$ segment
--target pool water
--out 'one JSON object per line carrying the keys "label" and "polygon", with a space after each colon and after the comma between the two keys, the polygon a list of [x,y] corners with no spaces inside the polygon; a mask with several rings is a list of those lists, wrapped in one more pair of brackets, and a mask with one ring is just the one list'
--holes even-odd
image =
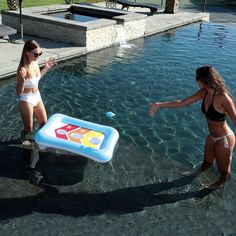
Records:
{"label": "pool water", "polygon": [[[17,110],[17,99],[15,95],[15,80],[10,81],[1,85],[0,90],[1,99],[0,104],[1,109],[0,120],[1,131],[0,136],[1,143],[0,156],[0,193],[1,198],[0,229],[3,235],[15,235],[19,232],[23,235],[39,231],[45,235],[82,235],[86,233],[92,235],[99,233],[105,235],[130,235],[182,235],[234,235],[236,231],[234,221],[236,209],[235,203],[236,191],[236,162],[234,157],[232,165],[232,178],[224,188],[211,192],[201,189],[202,183],[215,181],[218,177],[217,169],[213,168],[195,179],[181,177],[180,172],[198,167],[201,163],[203,158],[204,141],[208,133],[205,119],[200,110],[200,103],[179,109],[160,109],[154,118],[148,117],[149,104],[153,101],[164,101],[178,99],[188,96],[198,89],[195,79],[195,68],[207,64],[214,65],[222,76],[234,97],[236,97],[235,66],[236,28],[225,24],[214,24],[205,22],[195,24],[143,39],[132,41],[132,46],[117,46],[93,53],[62,63],[46,75],[40,83],[41,92],[49,116],[55,113],[61,113],[82,119],[115,127],[119,132],[120,138],[112,161],[106,164],[100,164],[84,158],[55,152],[42,153],[38,166],[45,176],[44,185],[39,187],[28,184],[26,177],[22,174],[24,167],[24,157],[28,154],[27,150],[23,150],[17,141],[21,127],[21,120]],[[105,113],[110,111],[116,114],[113,118],[106,117]],[[235,129],[229,119],[230,126]]]}
{"label": "pool water", "polygon": [[81,14],[68,11],[64,11],[66,12],[59,12],[47,14],[47,15],[52,16],[58,18],[72,20],[82,22],[86,22],[93,21],[99,19],[98,17],[93,16],[85,15],[81,13]]}

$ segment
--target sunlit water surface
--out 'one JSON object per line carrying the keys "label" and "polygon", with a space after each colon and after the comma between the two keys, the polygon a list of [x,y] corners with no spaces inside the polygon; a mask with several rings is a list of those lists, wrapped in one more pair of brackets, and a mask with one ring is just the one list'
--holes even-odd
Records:
{"label": "sunlit water surface", "polygon": [[[17,98],[15,94],[15,79],[0,85],[0,105],[1,109],[0,120],[1,131],[0,162],[0,208],[0,235],[82,235],[86,234],[119,235],[211,235],[231,235],[235,234],[236,160],[232,164],[232,178],[224,188],[210,193],[201,188],[201,183],[214,181],[220,176],[215,167],[195,179],[182,178],[180,173],[185,170],[190,170],[200,165],[203,158],[204,141],[208,133],[205,119],[200,110],[200,102],[181,109],[160,109],[154,118],[148,117],[149,102],[179,99],[191,94],[199,88],[195,82],[195,68],[207,64],[215,66],[222,76],[234,97],[236,97],[235,67],[236,55],[236,28],[221,24],[198,23],[159,35],[133,41],[130,45],[116,46],[62,63],[44,77],[40,83],[40,90],[49,116],[55,113],[63,113],[74,117],[115,127],[119,132],[120,138],[112,161],[106,164],[100,164],[88,159],[54,152],[42,153],[38,168],[45,175],[44,184],[39,187],[29,184],[23,172],[26,164],[25,159],[29,153],[21,147],[18,141],[21,119],[17,109]],[[108,110],[116,114],[113,118],[107,118],[105,114]]]}

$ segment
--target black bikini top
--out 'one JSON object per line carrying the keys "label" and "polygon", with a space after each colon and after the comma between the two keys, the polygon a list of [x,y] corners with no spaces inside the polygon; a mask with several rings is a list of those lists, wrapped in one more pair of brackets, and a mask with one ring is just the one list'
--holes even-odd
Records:
{"label": "black bikini top", "polygon": [[212,121],[218,122],[225,121],[227,116],[227,114],[225,113],[221,113],[215,110],[214,106],[213,105],[214,100],[216,91],[215,89],[213,97],[212,102],[207,111],[205,109],[205,98],[207,94],[207,90],[203,99],[203,100],[201,108],[202,112],[205,114],[206,118]]}

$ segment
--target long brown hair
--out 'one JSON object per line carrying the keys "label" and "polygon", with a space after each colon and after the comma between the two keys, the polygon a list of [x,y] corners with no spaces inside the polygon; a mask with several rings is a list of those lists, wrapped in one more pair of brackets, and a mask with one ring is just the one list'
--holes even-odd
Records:
{"label": "long brown hair", "polygon": [[230,95],[231,96],[229,91],[221,77],[214,67],[210,66],[203,66],[196,69],[196,81],[200,81],[206,85],[210,88],[212,88],[221,93],[226,93]]}
{"label": "long brown hair", "polygon": [[23,66],[26,70],[28,75],[31,77],[31,72],[29,68],[29,61],[26,53],[27,51],[29,52],[37,48],[40,48],[40,45],[34,40],[30,40],[26,42],[25,42],[22,52],[22,53],[19,65],[17,71],[17,76],[19,76],[19,72]]}

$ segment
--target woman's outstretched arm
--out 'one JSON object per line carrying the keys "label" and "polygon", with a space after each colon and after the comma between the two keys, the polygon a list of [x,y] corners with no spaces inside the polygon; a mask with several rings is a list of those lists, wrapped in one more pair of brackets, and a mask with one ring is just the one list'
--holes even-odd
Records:
{"label": "woman's outstretched arm", "polygon": [[206,90],[202,89],[200,90],[191,96],[181,100],[172,101],[168,102],[156,102],[152,103],[150,108],[149,110],[149,114],[150,116],[154,116],[156,112],[159,108],[178,108],[186,106],[191,104],[203,98],[205,91]]}

